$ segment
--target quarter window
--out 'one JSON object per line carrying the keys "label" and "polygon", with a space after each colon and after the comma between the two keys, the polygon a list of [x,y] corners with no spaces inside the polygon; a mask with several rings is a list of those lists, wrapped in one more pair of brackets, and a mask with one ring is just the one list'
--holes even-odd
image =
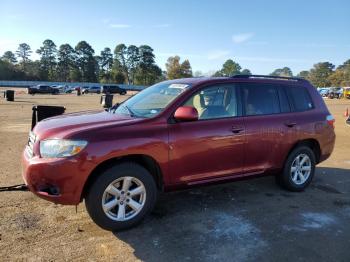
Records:
{"label": "quarter window", "polygon": [[313,108],[313,103],[309,94],[305,87],[299,86],[292,86],[294,87],[289,87],[287,88],[289,96],[293,105],[294,111],[305,111],[309,110]]}

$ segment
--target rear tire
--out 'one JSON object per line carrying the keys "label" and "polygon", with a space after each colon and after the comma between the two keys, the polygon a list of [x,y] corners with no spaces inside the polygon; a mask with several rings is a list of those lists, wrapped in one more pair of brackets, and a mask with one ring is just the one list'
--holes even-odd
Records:
{"label": "rear tire", "polygon": [[302,191],[310,184],[312,180],[314,175],[316,162],[314,153],[309,147],[305,146],[301,146],[294,149],[289,155],[285,163],[282,174],[277,176],[277,181],[281,186],[290,191],[297,192]]}
{"label": "rear tire", "polygon": [[144,217],[153,209],[157,199],[157,188],[153,176],[143,167],[135,163],[125,162],[111,167],[101,173],[90,187],[85,199],[85,205],[90,216],[97,225],[106,230],[113,231],[120,231],[134,226],[141,222]]}

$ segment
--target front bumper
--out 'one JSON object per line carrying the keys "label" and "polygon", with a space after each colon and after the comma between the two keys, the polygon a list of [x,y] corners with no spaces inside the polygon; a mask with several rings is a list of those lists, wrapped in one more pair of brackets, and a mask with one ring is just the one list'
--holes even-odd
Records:
{"label": "front bumper", "polygon": [[46,159],[35,156],[30,158],[26,152],[24,151],[22,155],[22,174],[25,184],[27,185],[31,192],[40,197],[47,200],[58,204],[75,205],[79,204],[81,202],[81,198],[84,185],[91,171],[88,162],[84,156],[73,157],[61,159]]}

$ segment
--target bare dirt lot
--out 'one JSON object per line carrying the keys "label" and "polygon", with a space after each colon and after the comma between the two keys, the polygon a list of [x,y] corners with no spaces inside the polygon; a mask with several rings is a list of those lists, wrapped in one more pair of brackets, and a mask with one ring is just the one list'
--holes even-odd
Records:
{"label": "bare dirt lot", "polygon": [[[336,118],[336,131],[337,137],[335,149],[331,158],[319,165],[313,183],[304,193],[293,193],[280,189],[275,183],[273,177],[268,177],[200,188],[162,195],[154,212],[139,226],[133,229],[118,233],[111,233],[100,229],[89,219],[83,204],[79,205],[77,214],[74,207],[56,205],[38,198],[29,192],[0,192],[0,261],[20,260],[27,261],[79,260],[148,261],[182,261],[187,260],[216,261],[350,261],[350,126],[346,126],[343,114],[346,107],[350,107],[350,100],[328,100],[327,105]],[[27,141],[31,120],[31,107],[36,104],[65,105],[68,112],[102,108],[99,104],[99,95],[86,95],[79,97],[75,95],[40,95],[30,96],[18,91],[14,102],[7,102],[0,98],[0,187],[22,183],[20,161],[21,153]],[[115,96],[114,101],[124,99],[128,96]]]}

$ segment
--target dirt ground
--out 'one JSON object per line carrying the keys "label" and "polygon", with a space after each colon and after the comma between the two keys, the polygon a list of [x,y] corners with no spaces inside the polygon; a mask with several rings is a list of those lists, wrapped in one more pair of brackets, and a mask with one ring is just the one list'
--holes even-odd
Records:
{"label": "dirt ground", "polygon": [[[304,193],[293,193],[280,189],[275,183],[273,177],[268,177],[194,189],[162,195],[154,212],[139,226],[133,229],[119,233],[113,233],[102,230],[95,225],[87,215],[84,204],[79,205],[76,214],[75,207],[56,205],[38,198],[29,192],[0,192],[0,261],[57,261],[68,260],[93,261],[98,260],[131,261],[139,260],[148,261],[333,261],[350,261],[350,126],[346,126],[343,114],[346,107],[350,107],[350,100],[330,100],[326,103],[336,119],[336,131],[337,137],[335,149],[331,158],[319,165],[313,183]],[[0,186],[22,184],[20,159],[22,150],[26,144],[31,121],[31,106],[38,104],[65,105],[67,112],[80,111],[87,109],[100,109],[99,95],[86,95],[79,97],[75,95],[40,95],[30,96],[17,89],[16,102],[7,102],[0,98]],[[126,97],[117,96],[118,100]]]}

